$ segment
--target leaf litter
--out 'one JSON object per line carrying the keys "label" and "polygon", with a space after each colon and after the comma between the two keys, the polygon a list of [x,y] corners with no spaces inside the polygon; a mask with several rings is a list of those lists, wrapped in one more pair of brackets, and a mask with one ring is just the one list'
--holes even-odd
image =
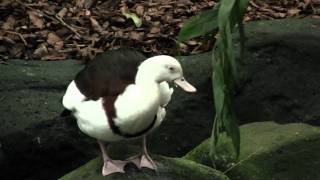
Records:
{"label": "leaf litter", "polygon": [[[213,8],[218,2],[210,0],[159,0],[155,1],[149,0],[107,0],[103,1],[99,0],[55,0],[51,1],[47,0],[0,0],[0,60],[13,59],[63,60],[68,58],[81,59],[93,59],[96,54],[103,52],[109,49],[117,49],[121,47],[131,47],[143,52],[147,55],[164,54],[176,55],[179,53],[183,55],[202,53],[211,49],[214,43],[203,37],[199,37],[183,43],[177,41],[176,37],[183,23],[190,17],[196,14],[200,11]],[[310,16],[314,18],[320,18],[320,0],[255,0],[250,2],[245,19],[245,21],[249,21],[265,19],[275,19],[291,17],[300,17]]]}

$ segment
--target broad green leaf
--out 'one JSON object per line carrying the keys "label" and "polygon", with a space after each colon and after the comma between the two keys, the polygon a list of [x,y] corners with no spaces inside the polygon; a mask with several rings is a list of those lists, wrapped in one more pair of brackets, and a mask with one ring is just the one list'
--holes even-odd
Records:
{"label": "broad green leaf", "polygon": [[192,17],[185,22],[182,27],[178,35],[178,41],[182,42],[198,36],[204,35],[216,29],[217,29],[218,25],[217,18],[218,12],[218,8],[213,8],[215,9],[212,9],[201,12],[197,15]]}
{"label": "broad green leaf", "polygon": [[239,129],[238,122],[232,109],[230,98],[226,98],[228,102],[226,102],[226,106],[224,111],[223,112],[223,120],[225,124],[227,135],[231,137],[233,146],[236,154],[236,156],[238,156],[240,151],[240,133]]}
{"label": "broad green leaf", "polygon": [[238,14],[241,19],[243,18],[245,12],[246,12],[248,5],[248,4],[250,0],[237,0],[238,6],[237,6],[240,13]]}
{"label": "broad green leaf", "polygon": [[123,11],[122,14],[128,19],[132,19],[137,28],[141,27],[142,23],[142,21],[135,13],[127,12]]}
{"label": "broad green leaf", "polygon": [[218,14],[218,18],[219,30],[220,30],[224,31],[225,25],[229,20],[231,13],[232,10],[235,4],[236,0],[224,0],[220,1],[221,3]]}
{"label": "broad green leaf", "polygon": [[[231,78],[236,82],[236,78],[238,78],[237,68],[237,64],[235,58],[233,45],[232,41],[232,37],[230,23],[226,23],[225,34],[225,38],[227,42],[227,46],[226,51],[228,59],[228,61],[230,64],[232,76]],[[233,87],[231,85],[230,89],[231,88],[230,90],[233,91]]]}
{"label": "broad green leaf", "polygon": [[219,115],[222,113],[223,105],[224,107],[225,95],[225,88],[224,77],[223,68],[221,62],[218,60],[219,61],[214,64],[213,79],[213,84],[214,100],[215,104],[216,114]]}
{"label": "broad green leaf", "polygon": [[248,5],[249,1],[250,0],[238,0],[236,6],[235,5],[233,16],[237,17],[236,22],[237,20],[239,33],[240,39],[240,59],[243,60],[244,58],[244,51],[245,35],[243,23],[243,17]]}

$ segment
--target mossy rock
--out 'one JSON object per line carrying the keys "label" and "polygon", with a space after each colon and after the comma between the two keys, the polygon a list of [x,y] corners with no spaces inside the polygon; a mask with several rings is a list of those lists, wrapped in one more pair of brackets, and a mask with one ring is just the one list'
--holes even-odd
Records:
{"label": "mossy rock", "polygon": [[[303,179],[320,179],[320,153],[320,128],[300,123],[281,125],[271,122],[260,122],[244,125],[241,128],[241,149],[239,161],[240,163],[234,166],[227,174],[231,179],[282,179],[286,180]],[[210,141],[208,139],[184,156],[184,158],[200,163],[208,165],[211,163],[209,156]]]}
{"label": "mossy rock", "polygon": [[101,170],[103,162],[101,157],[96,158],[72,172],[59,179],[62,180],[86,180],[91,179],[98,180],[102,179],[106,180],[110,179],[115,180],[131,179],[144,180],[168,180],[187,179],[194,180],[198,179],[205,180],[228,180],[229,178],[218,171],[206,166],[196,163],[192,161],[180,158],[171,158],[160,156],[153,156],[157,164],[158,168],[157,172],[147,169],[139,170],[132,165],[128,164],[125,169],[127,173],[115,173],[105,177],[101,175]]}
{"label": "mossy rock", "polygon": [[[101,156],[96,158],[84,165],[64,176],[59,180],[71,180],[92,179],[96,180],[103,179],[110,179],[114,180],[131,179],[144,180],[148,179],[157,180],[157,179],[161,180],[166,179],[164,180],[188,179],[192,180],[196,179],[207,180],[228,180],[229,178],[218,171],[210,167],[188,160],[181,158],[173,158],[162,156],[156,155],[152,155],[152,157],[155,161],[158,167],[158,171],[157,172],[147,169],[138,170],[133,164],[128,164],[125,168],[126,173],[123,174],[117,173],[104,177],[101,174],[102,166],[103,164]],[[125,142],[119,142],[110,144],[107,148],[108,154],[112,159],[118,159],[122,160],[137,154],[141,152],[141,148],[133,145],[129,145]]]}

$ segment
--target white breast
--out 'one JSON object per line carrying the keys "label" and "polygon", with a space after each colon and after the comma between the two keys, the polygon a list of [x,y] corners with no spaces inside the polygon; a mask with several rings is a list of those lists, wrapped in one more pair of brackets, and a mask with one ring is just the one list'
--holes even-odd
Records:
{"label": "white breast", "polygon": [[[162,85],[148,89],[145,89],[136,85],[129,85],[123,94],[119,95],[115,102],[115,106],[117,118],[114,119],[115,124],[124,132],[129,133],[136,133],[148,127],[154,119],[155,115],[157,115],[156,121],[152,129],[154,129],[160,125],[163,120],[166,113],[163,107],[170,101],[173,90],[169,87],[167,83],[160,83]],[[117,141],[123,139],[121,136],[114,134],[109,125],[107,117],[102,105],[102,100],[101,98],[96,101],[91,100],[87,101],[84,101],[85,97],[78,89],[72,80],[63,99],[63,105],[67,108],[73,110],[80,130],[91,137],[107,141]]]}
{"label": "white breast", "polygon": [[115,123],[124,131],[130,133],[135,133],[140,131],[148,127],[152,122],[157,113],[160,102],[160,98],[159,89],[157,86],[146,89],[137,85],[129,85],[121,96],[120,94],[115,102],[115,106],[117,118],[115,119]]}

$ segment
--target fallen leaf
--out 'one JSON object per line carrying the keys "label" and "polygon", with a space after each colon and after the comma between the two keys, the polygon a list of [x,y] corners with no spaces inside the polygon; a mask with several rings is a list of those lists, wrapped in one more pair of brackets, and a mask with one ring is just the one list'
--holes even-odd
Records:
{"label": "fallen leaf", "polygon": [[289,10],[288,11],[288,16],[290,17],[294,16],[299,15],[299,14],[301,10],[297,9],[291,9]]}
{"label": "fallen leaf", "polygon": [[41,43],[41,44],[37,46],[37,48],[33,53],[33,58],[40,58],[49,52],[48,51],[48,50],[46,46],[46,43]]}
{"label": "fallen leaf", "polygon": [[37,12],[33,11],[27,11],[27,12],[29,16],[29,18],[33,25],[34,25],[38,28],[40,29],[44,28],[44,23],[42,19],[43,18],[40,18],[37,14]]}
{"label": "fallen leaf", "polygon": [[152,27],[150,31],[150,33],[155,34],[159,33],[161,31],[160,27]]}
{"label": "fallen leaf", "polygon": [[68,57],[67,56],[66,54],[62,54],[56,53],[57,54],[47,55],[42,57],[41,60],[64,60]]}
{"label": "fallen leaf", "polygon": [[131,31],[133,32],[130,32],[130,34],[129,38],[135,40],[139,40],[139,41],[143,39],[142,34],[143,33],[139,33],[135,31]]}
{"label": "fallen leaf", "polygon": [[144,12],[144,7],[142,5],[138,5],[136,8],[136,11],[137,15],[143,16]]}
{"label": "fallen leaf", "polygon": [[194,40],[191,40],[187,42],[187,44],[192,46],[197,45],[200,43]]}
{"label": "fallen leaf", "polygon": [[132,19],[136,27],[141,27],[142,23],[142,21],[136,14],[129,12],[127,12],[123,11],[122,14],[128,19]]}
{"label": "fallen leaf", "polygon": [[77,7],[81,9],[85,6],[85,0],[76,0],[76,7]]}
{"label": "fallen leaf", "polygon": [[9,52],[12,57],[17,58],[21,58],[25,50],[25,47],[23,43],[15,43],[15,45],[10,48],[9,47]]}
{"label": "fallen leaf", "polygon": [[119,16],[114,16],[116,17],[111,17],[112,20],[116,22],[123,23],[125,22],[125,19]]}
{"label": "fallen leaf", "polygon": [[7,30],[13,30],[14,28],[15,22],[16,22],[15,18],[11,15],[9,15],[7,19],[3,24],[1,27],[2,29]]}
{"label": "fallen leaf", "polygon": [[0,41],[5,41],[7,43],[11,44],[15,44],[15,40],[14,42],[10,37],[5,36],[1,36],[0,34]]}
{"label": "fallen leaf", "polygon": [[91,24],[93,28],[96,32],[100,33],[104,30],[103,29],[97,21],[92,17],[90,17]]}
{"label": "fallen leaf", "polygon": [[48,36],[47,40],[48,44],[52,45],[56,50],[58,50],[62,49],[64,44],[60,37],[56,35],[57,34],[51,32],[51,33],[48,34]]}
{"label": "fallen leaf", "polygon": [[61,9],[57,15],[62,19],[66,14],[68,11],[68,9],[64,7],[65,8]]}

